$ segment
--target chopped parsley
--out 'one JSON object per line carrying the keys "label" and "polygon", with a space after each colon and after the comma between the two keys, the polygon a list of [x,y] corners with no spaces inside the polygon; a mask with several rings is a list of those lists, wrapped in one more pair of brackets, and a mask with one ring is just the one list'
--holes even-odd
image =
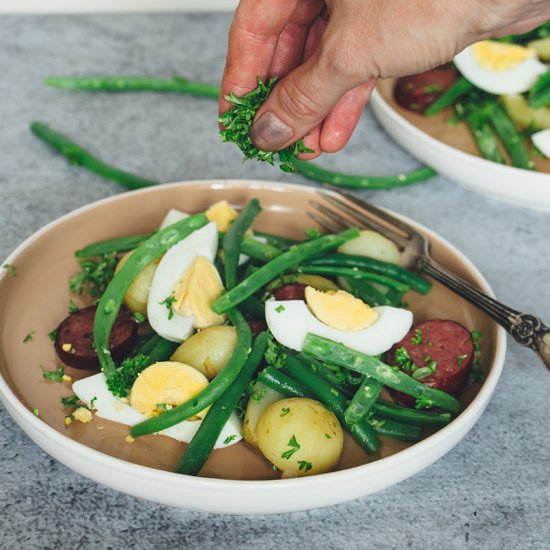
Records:
{"label": "chopped parsley", "polygon": [[57,328],[47,334],[48,338],[52,341],[55,341],[58,333],[58,329]]}
{"label": "chopped parsley", "polygon": [[479,330],[475,330],[471,332],[473,342],[474,352],[474,357],[471,368],[468,381],[470,385],[477,384],[484,380],[485,376],[485,372],[480,360],[481,352],[481,342],[486,341],[487,337]]}
{"label": "chopped parsley", "polygon": [[463,354],[457,355],[456,360],[458,366],[461,366],[464,360],[465,358],[466,360],[467,354],[465,353]]}
{"label": "chopped parsley", "polygon": [[119,397],[126,397],[129,393],[130,389],[140,373],[142,371],[150,364],[148,357],[142,354],[139,354],[133,357],[125,359],[121,364],[120,367],[113,376],[107,378],[107,385],[112,394]]}
{"label": "chopped parsley", "polygon": [[422,395],[416,399],[415,409],[431,408],[435,406],[432,400],[427,397],[423,395]]}
{"label": "chopped parsley", "polygon": [[158,303],[161,305],[165,305],[168,311],[168,319],[170,320],[174,317],[173,304],[178,300],[172,295],[171,295],[167,297],[162,301]]}
{"label": "chopped parsley", "polygon": [[281,304],[275,308],[275,311],[278,313],[280,313],[284,311],[285,309],[285,307]]}
{"label": "chopped parsley", "polygon": [[73,408],[77,408],[81,406],[82,406],[78,396],[74,395],[72,395],[68,397],[61,398],[61,403],[64,407]]}
{"label": "chopped parsley", "polygon": [[4,263],[2,267],[9,272],[12,277],[16,277],[17,275],[17,271],[15,266],[11,264],[7,263]]}
{"label": "chopped parsley", "polygon": [[423,334],[421,330],[416,328],[414,336],[411,339],[411,343],[414,345],[418,345],[422,343],[423,343]]}
{"label": "chopped parsley", "polygon": [[95,396],[91,399],[90,404],[90,408],[93,409],[94,407],[95,402],[97,399],[97,397]]}
{"label": "chopped parsley", "polygon": [[286,407],[281,409],[282,413],[281,411],[280,417],[283,417],[289,414],[290,412],[290,408]]}
{"label": "chopped parsley", "polygon": [[281,458],[288,460],[292,457],[292,455],[300,449],[300,445],[297,441],[294,434],[292,436],[287,445],[290,447],[288,450],[282,453]]}
{"label": "chopped parsley", "polygon": [[26,343],[33,340],[33,336],[36,334],[35,331],[31,331],[31,332],[27,334],[23,340],[23,343]]}
{"label": "chopped parsley", "polygon": [[79,310],[79,308],[71,298],[69,301],[69,309],[68,307],[69,313],[70,315],[77,313]]}
{"label": "chopped parsley", "polygon": [[225,438],[225,440],[223,442],[224,445],[227,445],[233,441],[237,436],[234,434]]}
{"label": "chopped parsley", "polygon": [[306,472],[307,472],[312,469],[312,463],[304,460],[301,461],[298,461],[300,471],[303,470]]}
{"label": "chopped parsley", "polygon": [[427,85],[424,88],[424,92],[427,93],[441,93],[443,90],[442,86],[436,83],[431,84]]}
{"label": "chopped parsley", "polygon": [[118,260],[115,253],[111,253],[100,256],[97,260],[90,258],[86,258],[79,260],[81,271],[69,278],[69,286],[72,293],[80,295],[86,293],[93,298],[98,298],[102,296],[106,287],[113,277]]}
{"label": "chopped parsley", "polygon": [[160,404],[156,404],[156,409],[162,412],[165,412],[173,408],[172,405],[161,403]]}
{"label": "chopped parsley", "polygon": [[401,369],[407,372],[414,372],[418,367],[414,362],[410,356],[406,348],[405,347],[401,347],[396,350],[394,356],[394,360]]}
{"label": "chopped parsley", "polygon": [[326,433],[324,435],[326,439],[332,439],[332,436],[330,434]]}
{"label": "chopped parsley", "polygon": [[264,355],[264,358],[267,364],[276,368],[281,369],[284,365],[285,358],[280,349],[272,339],[268,339],[267,348]]}
{"label": "chopped parsley", "polygon": [[64,365],[59,366],[56,370],[49,371],[44,369],[44,368],[41,364],[40,366],[43,372],[42,373],[44,379],[61,383],[63,379],[64,373]]}
{"label": "chopped parsley", "polygon": [[305,235],[307,239],[308,240],[312,240],[318,238],[322,236],[322,232],[319,229],[315,228],[305,229]]}
{"label": "chopped parsley", "polygon": [[262,400],[266,393],[266,388],[262,386],[261,388],[257,389],[255,384],[252,382],[250,382],[247,388],[249,396],[255,401],[258,402]]}
{"label": "chopped parsley", "polygon": [[144,315],[138,312],[134,312],[133,315],[133,317],[136,323],[138,324],[142,324],[145,320],[145,319]]}

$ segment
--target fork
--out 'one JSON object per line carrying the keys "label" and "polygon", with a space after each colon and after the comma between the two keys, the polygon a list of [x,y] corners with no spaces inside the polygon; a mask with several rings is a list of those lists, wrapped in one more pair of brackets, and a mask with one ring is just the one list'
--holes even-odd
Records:
{"label": "fork", "polygon": [[317,212],[308,212],[309,216],[320,225],[331,232],[338,232],[344,229],[361,224],[365,227],[377,231],[396,243],[401,248],[401,258],[403,266],[420,274],[430,276],[470,302],[498,323],[521,345],[532,349],[538,356],[546,367],[550,371],[550,328],[544,325],[541,319],[531,314],[522,313],[499,302],[437,263],[430,255],[430,244],[427,238],[405,222],[368,202],[361,199],[352,194],[330,186],[326,186],[331,191],[319,190],[318,193],[330,206],[314,201],[310,203]]}

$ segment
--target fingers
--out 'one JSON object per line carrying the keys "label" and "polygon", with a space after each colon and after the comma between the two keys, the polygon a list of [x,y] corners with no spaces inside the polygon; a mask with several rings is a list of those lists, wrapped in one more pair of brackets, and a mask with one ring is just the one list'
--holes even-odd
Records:
{"label": "fingers", "polygon": [[303,60],[305,43],[310,31],[312,25],[319,14],[324,4],[323,0],[302,0],[298,5],[295,11],[280,34],[269,72],[269,76],[284,76],[300,64]]}
{"label": "fingers", "polygon": [[256,77],[266,78],[276,50],[279,36],[296,10],[300,0],[241,0],[235,14],[229,34],[229,40],[227,58],[221,85],[220,104],[220,113],[225,112],[230,106],[223,96],[231,92],[239,96],[249,92],[257,86]]}
{"label": "fingers", "polygon": [[359,120],[365,106],[377,82],[373,79],[368,82],[356,87],[344,94],[338,101],[329,113],[323,122],[320,133],[319,142],[320,149],[324,152],[332,153],[341,150],[348,142]]}

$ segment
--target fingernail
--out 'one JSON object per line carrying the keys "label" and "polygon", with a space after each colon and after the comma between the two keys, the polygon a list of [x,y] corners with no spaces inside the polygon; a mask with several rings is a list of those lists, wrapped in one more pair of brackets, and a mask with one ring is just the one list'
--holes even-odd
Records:
{"label": "fingernail", "polygon": [[250,135],[255,146],[261,150],[268,151],[275,151],[280,149],[293,137],[294,131],[289,127],[274,114],[270,111],[265,111],[251,127]]}

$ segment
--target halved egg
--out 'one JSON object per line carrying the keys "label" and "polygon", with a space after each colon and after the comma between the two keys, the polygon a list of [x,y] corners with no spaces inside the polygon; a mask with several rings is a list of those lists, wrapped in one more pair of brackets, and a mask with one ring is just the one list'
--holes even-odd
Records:
{"label": "halved egg", "polygon": [[307,334],[311,333],[343,344],[357,351],[370,355],[377,355],[386,351],[395,343],[402,339],[411,327],[413,319],[412,313],[408,310],[386,306],[372,308],[379,316],[373,324],[364,329],[355,331],[344,331],[333,328],[322,322],[314,316],[302,300],[294,301],[267,301],[265,307],[266,319],[268,327],[277,341],[284,346],[297,351],[301,351]]}
{"label": "halved egg", "polygon": [[531,134],[531,139],[533,143],[537,148],[545,157],[550,158],[550,129],[547,129]]}
{"label": "halved egg", "polygon": [[462,75],[480,89],[493,94],[513,94],[525,92],[532,86],[539,76],[547,71],[547,67],[538,59],[535,51],[519,45],[486,40],[473,44],[454,57],[454,63]]}
{"label": "halved egg", "polygon": [[[82,402],[96,410],[95,416],[130,426],[134,425],[148,419],[149,416],[142,414],[123,401],[113,396],[107,386],[105,376],[102,372],[75,382],[72,387],[74,392]],[[223,428],[215,444],[215,449],[226,447],[234,444],[242,439],[242,424],[237,415],[233,413]],[[187,420],[157,433],[172,438],[180,442],[189,443],[200,427],[202,420]]]}

